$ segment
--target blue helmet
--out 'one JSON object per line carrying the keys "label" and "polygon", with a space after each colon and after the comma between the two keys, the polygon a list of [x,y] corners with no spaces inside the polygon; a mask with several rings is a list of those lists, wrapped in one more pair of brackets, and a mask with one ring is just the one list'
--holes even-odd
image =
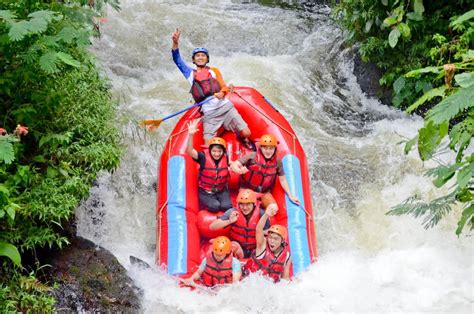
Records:
{"label": "blue helmet", "polygon": [[198,52],[202,52],[206,54],[208,58],[208,62],[209,60],[209,53],[208,49],[201,47],[197,47],[199,48],[194,48],[192,52],[192,58],[194,58],[195,54],[200,53]]}

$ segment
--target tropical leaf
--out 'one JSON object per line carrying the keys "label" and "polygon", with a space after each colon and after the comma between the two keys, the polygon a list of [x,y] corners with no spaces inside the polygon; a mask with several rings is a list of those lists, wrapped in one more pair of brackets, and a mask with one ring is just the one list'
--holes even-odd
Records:
{"label": "tropical leaf", "polygon": [[408,154],[411,150],[414,144],[415,145],[418,141],[418,136],[416,136],[410,140],[406,142],[404,149],[405,154]]}
{"label": "tropical leaf", "polygon": [[406,112],[410,113],[417,109],[420,105],[424,104],[427,101],[429,101],[435,97],[444,97],[446,88],[443,84],[443,86],[436,88],[430,90],[424,94],[414,103],[406,109]]}
{"label": "tropical leaf", "polygon": [[23,20],[21,21],[12,23],[8,34],[10,40],[14,41],[18,41],[23,39],[29,32],[29,25],[28,21]]}
{"label": "tropical leaf", "polygon": [[436,177],[433,181],[433,183],[437,188],[441,187],[453,177],[458,169],[463,165],[459,163],[456,163],[456,164],[448,166],[440,166],[426,171],[426,176],[432,177]]}
{"label": "tropical leaf", "polygon": [[9,258],[12,262],[18,266],[21,266],[21,257],[16,247],[8,243],[2,242],[0,242],[0,256],[5,256]]}
{"label": "tropical leaf", "polygon": [[401,24],[397,25],[397,28],[400,32],[403,37],[406,38],[410,37],[411,33],[410,27],[406,24],[404,23],[399,23]]}
{"label": "tropical leaf", "polygon": [[462,15],[450,24],[452,25],[450,26],[456,26],[463,23],[464,22],[472,18],[474,18],[474,10],[470,10]]}
{"label": "tropical leaf", "polygon": [[77,68],[80,66],[80,62],[76,60],[70,55],[66,53],[62,52],[59,52],[56,54],[59,59],[64,63]]}
{"label": "tropical leaf", "polygon": [[421,74],[426,73],[433,73],[437,74],[443,71],[439,70],[443,67],[438,67],[430,66],[424,68],[413,70],[405,74],[404,76],[408,78],[415,77]]}
{"label": "tropical leaf", "polygon": [[423,1],[421,0],[415,0],[414,3],[414,12],[419,15],[420,15],[421,17],[425,10],[423,5]]}
{"label": "tropical leaf", "polygon": [[5,136],[1,137],[0,138],[0,162],[4,162],[6,164],[11,164],[15,159],[14,151],[12,143],[10,141],[9,142]]}
{"label": "tropical leaf", "polygon": [[456,83],[460,86],[464,88],[466,88],[473,85],[474,83],[474,72],[465,72],[454,76]]}
{"label": "tropical leaf", "polygon": [[463,189],[473,180],[474,176],[474,163],[468,163],[465,167],[460,170],[459,171],[457,175],[457,181],[459,188]]}
{"label": "tropical leaf", "polygon": [[49,74],[55,73],[59,71],[58,67],[57,66],[58,60],[57,53],[51,51],[44,54],[40,57],[39,63],[43,71],[44,71]]}
{"label": "tropical leaf", "polygon": [[430,159],[443,138],[447,133],[449,124],[447,122],[439,125],[430,122],[426,125],[418,131],[418,150],[420,157],[423,161]]}
{"label": "tropical leaf", "polygon": [[390,33],[388,38],[389,42],[389,44],[393,49],[397,44],[398,40],[400,36],[401,35],[399,30],[397,29],[399,28],[393,28]]}
{"label": "tropical leaf", "polygon": [[461,234],[464,227],[468,221],[469,221],[471,225],[471,229],[473,228],[474,224],[474,206],[472,203],[471,205],[463,210],[461,218],[458,223],[458,226],[456,230],[456,235],[460,236],[459,235]]}
{"label": "tropical leaf", "polygon": [[456,117],[459,113],[470,108],[474,106],[474,85],[467,88],[463,88],[459,90],[450,96],[445,98],[437,105],[427,112],[425,119],[429,122],[436,124],[440,124],[444,122],[449,122],[452,118]]}
{"label": "tropical leaf", "polygon": [[474,134],[474,119],[471,115],[465,119],[454,126],[449,133],[450,141],[450,148],[454,150],[459,144],[459,150],[462,155],[464,148],[468,146]]}
{"label": "tropical leaf", "polygon": [[67,43],[71,43],[74,39],[76,36],[77,31],[75,28],[68,26],[63,28],[62,28],[60,32],[57,35],[57,39],[60,40],[61,40]]}
{"label": "tropical leaf", "polygon": [[4,19],[7,23],[7,24],[11,24],[15,22],[16,15],[12,13],[8,10],[0,10],[0,19]]}

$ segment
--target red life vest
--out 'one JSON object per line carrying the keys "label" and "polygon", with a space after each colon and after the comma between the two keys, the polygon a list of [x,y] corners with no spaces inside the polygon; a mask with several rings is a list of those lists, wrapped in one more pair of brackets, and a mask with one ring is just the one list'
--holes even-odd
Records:
{"label": "red life vest", "polygon": [[206,266],[201,276],[201,280],[204,285],[210,287],[220,284],[232,283],[233,279],[232,274],[232,254],[228,254],[225,259],[220,262],[216,260],[211,250],[210,249],[206,255]]}
{"label": "red life vest", "polygon": [[219,192],[225,189],[227,186],[230,175],[228,168],[228,162],[226,154],[222,156],[217,165],[217,166],[208,149],[203,151],[205,158],[205,163],[204,167],[199,170],[198,186],[208,192]]}
{"label": "red life vest", "polygon": [[242,212],[237,205],[237,210],[239,213],[238,219],[231,226],[230,232],[230,236],[231,240],[237,241],[241,246],[244,252],[244,257],[249,257],[251,252],[256,248],[256,227],[258,222],[260,218],[260,202],[257,202],[250,217],[248,221]]}
{"label": "red life vest", "polygon": [[242,187],[251,189],[257,192],[264,193],[269,191],[273,188],[277,175],[277,155],[276,150],[271,159],[267,160],[265,158],[261,152],[260,148],[258,148],[256,154],[255,161],[251,165],[247,166],[248,172],[241,177],[241,183]]}
{"label": "red life vest", "polygon": [[289,248],[287,244],[285,244],[284,248],[278,256],[275,256],[273,252],[269,249],[268,244],[263,254],[265,254],[263,258],[259,259],[256,258],[255,252],[252,254],[251,259],[248,260],[245,266],[246,271],[255,272],[261,270],[262,274],[270,277],[276,282],[280,281],[284,271],[286,261],[288,257],[289,252]]}
{"label": "red life vest", "polygon": [[196,102],[200,102],[208,97],[213,95],[221,90],[221,87],[219,82],[216,78],[212,77],[209,66],[199,71],[193,70],[193,75],[194,79],[191,88],[190,92]]}

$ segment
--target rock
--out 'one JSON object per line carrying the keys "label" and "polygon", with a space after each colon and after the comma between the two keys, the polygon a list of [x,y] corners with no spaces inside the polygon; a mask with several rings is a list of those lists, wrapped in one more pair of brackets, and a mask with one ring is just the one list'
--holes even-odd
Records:
{"label": "rock", "polygon": [[354,64],[354,74],[357,78],[357,82],[358,82],[362,90],[367,96],[372,97],[379,98],[382,103],[389,106],[391,105],[392,94],[392,90],[388,88],[380,86],[379,81],[383,74],[383,71],[377,68],[375,64],[371,63],[366,63],[362,61],[358,52],[359,51],[355,51]]}
{"label": "rock", "polygon": [[46,262],[52,266],[46,275],[47,279],[57,283],[51,293],[57,300],[55,307],[58,312],[77,312],[81,311],[92,312],[137,312],[140,308],[139,291],[128,276],[126,271],[111,253],[90,241],[80,237],[74,237],[68,247],[54,253]]}

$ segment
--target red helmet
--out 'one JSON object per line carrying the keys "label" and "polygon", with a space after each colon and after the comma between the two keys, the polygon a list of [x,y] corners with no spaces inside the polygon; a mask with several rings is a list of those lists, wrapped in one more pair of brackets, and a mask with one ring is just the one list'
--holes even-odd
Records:
{"label": "red helmet", "polygon": [[220,236],[216,238],[215,238],[213,242],[213,252],[220,255],[224,254],[226,255],[230,253],[232,249],[231,246],[231,242],[228,237],[224,236]]}

